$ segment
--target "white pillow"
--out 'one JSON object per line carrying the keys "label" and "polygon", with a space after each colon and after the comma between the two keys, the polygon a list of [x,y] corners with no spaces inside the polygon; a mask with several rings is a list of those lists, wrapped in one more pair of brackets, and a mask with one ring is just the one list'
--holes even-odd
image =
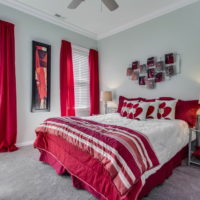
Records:
{"label": "white pillow", "polygon": [[127,118],[132,119],[141,120],[145,120],[146,118],[147,111],[149,106],[149,102],[140,102],[136,103],[132,104],[132,105],[128,112]]}
{"label": "white pillow", "polygon": [[146,118],[149,119],[158,119],[158,114],[159,102],[157,101],[153,101],[155,102],[149,102],[149,106],[147,111],[147,115]]}
{"label": "white pillow", "polygon": [[169,101],[163,100],[157,100],[157,102],[159,102],[158,118],[160,119],[164,119],[171,120],[175,119],[175,109],[177,102],[177,100],[167,100]]}

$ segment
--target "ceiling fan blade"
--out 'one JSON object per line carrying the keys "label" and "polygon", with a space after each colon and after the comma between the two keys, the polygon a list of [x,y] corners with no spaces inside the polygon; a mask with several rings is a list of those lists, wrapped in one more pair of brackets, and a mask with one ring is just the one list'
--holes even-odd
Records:
{"label": "ceiling fan blade", "polygon": [[102,0],[102,1],[105,5],[110,11],[113,11],[119,7],[119,6],[116,2],[115,0]]}
{"label": "ceiling fan blade", "polygon": [[68,6],[69,9],[75,9],[85,0],[72,0],[72,1]]}

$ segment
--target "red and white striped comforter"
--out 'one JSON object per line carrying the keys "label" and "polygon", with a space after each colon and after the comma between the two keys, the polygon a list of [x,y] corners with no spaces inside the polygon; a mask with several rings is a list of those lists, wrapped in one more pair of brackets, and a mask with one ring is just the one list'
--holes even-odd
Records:
{"label": "red and white striped comforter", "polygon": [[[96,122],[75,117],[60,117],[58,118],[51,118],[47,120],[43,123],[36,129],[36,133],[46,133],[56,135],[66,140],[75,146],[88,153],[94,158],[99,160],[104,167],[109,173],[113,183],[116,187],[121,196],[126,195],[136,183],[141,180],[141,176],[148,170],[153,168],[160,164],[151,146],[147,137],[146,136],[131,129],[119,126],[113,125],[108,125]],[[140,190],[141,188],[137,189]]]}

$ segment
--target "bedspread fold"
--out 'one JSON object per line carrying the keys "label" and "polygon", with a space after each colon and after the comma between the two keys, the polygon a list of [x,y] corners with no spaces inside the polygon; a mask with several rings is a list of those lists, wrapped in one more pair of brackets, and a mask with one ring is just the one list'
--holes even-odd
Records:
{"label": "bedspread fold", "polygon": [[[107,171],[120,196],[124,196],[133,188],[136,183],[141,183],[139,188],[138,186],[138,194],[142,187],[142,183],[141,176],[147,171],[159,165],[158,159],[147,137],[141,133],[128,128],[114,125],[110,125],[97,122],[76,117],[59,117],[47,119],[36,129],[37,138],[34,146],[37,148],[37,140],[41,135],[48,134],[60,137],[69,143],[85,152],[91,156],[91,158],[98,160],[106,171]],[[49,144],[46,140],[45,137],[41,137],[44,146]]]}

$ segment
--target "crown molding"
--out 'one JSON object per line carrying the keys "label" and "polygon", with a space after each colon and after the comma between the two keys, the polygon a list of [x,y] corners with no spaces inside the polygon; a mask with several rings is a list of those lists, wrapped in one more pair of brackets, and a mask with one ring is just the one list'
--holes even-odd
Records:
{"label": "crown molding", "polygon": [[21,2],[17,1],[9,0],[0,0],[0,4],[13,8],[20,11],[38,18],[56,25],[61,27],[67,29],[85,36],[95,40],[97,40],[97,34],[89,31],[65,21],[64,19],[58,19],[55,17],[49,14],[36,9],[26,5]]}
{"label": "crown molding", "polygon": [[100,40],[111,36],[124,31],[131,28],[143,23],[144,23],[156,18],[169,13],[186,6],[199,1],[200,0],[184,0],[178,3],[169,6],[154,12],[150,14],[133,21],[130,22],[122,26],[116,28],[110,31],[98,34],[84,29],[80,27],[65,21],[64,19],[58,19],[55,17],[49,14],[36,9],[26,5],[21,2],[12,0],[0,0],[0,4],[2,4],[20,11],[38,18],[56,25],[61,27],[67,29],[85,36],[95,40]]}
{"label": "crown molding", "polygon": [[111,36],[126,30],[136,26],[140,24],[144,23],[156,18],[174,11],[189,5],[199,1],[200,0],[184,0],[182,1],[174,4],[154,12],[150,14],[133,21],[128,23],[124,25],[114,29],[108,32],[102,33],[97,35],[97,40],[100,40]]}

